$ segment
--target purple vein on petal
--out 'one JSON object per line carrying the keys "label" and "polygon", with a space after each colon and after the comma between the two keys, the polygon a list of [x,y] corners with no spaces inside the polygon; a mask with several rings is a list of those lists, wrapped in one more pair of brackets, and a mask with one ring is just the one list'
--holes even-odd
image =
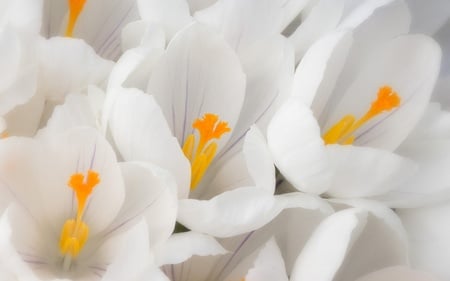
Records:
{"label": "purple vein on petal", "polygon": [[238,252],[242,249],[244,245],[254,233],[256,231],[252,231],[247,234],[235,250],[231,256],[227,261],[223,267],[217,275],[217,277],[220,277],[231,262],[236,256]]}

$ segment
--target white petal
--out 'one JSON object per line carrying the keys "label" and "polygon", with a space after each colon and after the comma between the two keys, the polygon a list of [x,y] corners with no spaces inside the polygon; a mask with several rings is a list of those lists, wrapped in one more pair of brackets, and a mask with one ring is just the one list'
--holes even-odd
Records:
{"label": "white petal", "polygon": [[311,10],[301,23],[299,27],[288,37],[295,47],[297,62],[301,58],[308,48],[319,38],[336,27],[342,18],[347,0],[322,0],[313,6]]}
{"label": "white petal", "polygon": [[14,1],[2,0],[0,3],[0,28],[4,28],[6,25],[11,26],[20,30],[25,30],[30,31],[34,33],[38,33],[40,29],[42,21],[41,13],[43,4],[41,0],[20,0]]}
{"label": "white petal", "polygon": [[413,161],[390,152],[366,147],[359,147],[348,145],[329,145],[325,147],[334,170],[332,187],[326,193],[333,197],[342,197],[346,198],[357,197],[364,197],[380,195],[398,187],[417,171],[417,166]]}
{"label": "white petal", "polygon": [[[217,167],[209,167],[207,172],[200,185],[194,190],[190,192],[190,197],[203,200],[212,198],[224,192],[245,186],[255,186],[255,183],[249,171],[244,153],[241,151],[223,163],[221,162],[217,163]],[[210,175],[212,179],[207,178]]]}
{"label": "white petal", "polygon": [[434,273],[440,280],[448,280],[450,277],[450,271],[446,260],[450,259],[450,245],[447,240],[450,234],[450,228],[447,222],[450,212],[450,205],[447,200],[447,203],[420,208],[403,209],[398,211],[398,213],[408,234],[409,242],[411,264],[413,268]]}
{"label": "white petal", "polygon": [[141,20],[129,23],[123,28],[122,33],[122,48],[124,51],[133,48],[141,46],[151,49],[155,48],[158,49],[165,49],[165,35],[163,29],[159,25],[153,24],[149,22]]}
{"label": "white petal", "polygon": [[320,130],[317,123],[310,110],[297,99],[291,99],[280,109],[269,124],[267,136],[269,147],[273,155],[276,166],[291,184],[296,188],[302,191],[320,194],[328,189],[331,180],[328,159],[323,141],[320,135]]}
{"label": "white petal", "polygon": [[[361,67],[368,64],[369,60],[373,65],[373,51],[378,49],[380,45],[384,44],[388,41],[401,35],[409,32],[410,16],[406,3],[404,1],[390,0],[370,0],[368,1],[363,1],[360,5],[353,9],[342,24],[337,28],[342,29],[348,29],[352,30],[354,40],[346,66],[342,71],[336,85],[332,98],[328,102],[326,108],[331,108],[336,106],[341,98],[346,92],[349,86],[361,72]],[[321,116],[320,122],[322,125],[327,116]]]}
{"label": "white petal", "polygon": [[350,12],[350,13],[339,26],[339,28],[348,29],[355,29],[355,34],[357,34],[358,40],[362,40],[365,44],[372,45],[377,45],[376,42],[381,39],[381,41],[392,38],[400,34],[408,33],[411,20],[411,18],[406,1],[386,0],[371,0],[369,1],[365,1]]}
{"label": "white petal", "polygon": [[173,174],[178,186],[178,194],[180,198],[186,198],[189,192],[190,178],[190,164],[182,152],[179,144],[170,131],[161,110],[152,97],[143,93],[136,89],[122,89],[118,94],[111,116],[110,123],[111,132],[117,147],[122,157],[127,161],[146,161],[157,165],[167,170]]}
{"label": "white petal", "polygon": [[2,79],[0,82],[0,114],[4,114],[12,109],[16,106],[24,103],[31,99],[36,92],[37,74],[37,56],[35,48],[30,47],[37,44],[37,39],[33,36],[16,32],[11,29],[7,29],[0,32],[0,51],[2,54],[3,61],[0,67],[0,75]]}
{"label": "white petal", "polygon": [[234,269],[224,280],[236,280],[243,279],[251,281],[269,281],[274,280],[287,281],[288,279],[282,255],[278,246],[274,238],[272,238],[253,254],[245,259],[237,266]]}
{"label": "white petal", "polygon": [[269,281],[274,280],[287,281],[288,279],[283,259],[280,250],[273,239],[267,243],[265,247],[259,254],[258,258],[255,260],[254,267],[250,269],[246,276],[245,275],[245,280],[254,281]]}
{"label": "white petal", "polygon": [[[316,230],[302,251],[297,260],[291,275],[291,280],[295,281],[306,280],[333,280],[344,259],[348,247],[352,244],[353,236],[359,236],[366,223],[367,213],[360,210],[349,210],[336,213],[324,221]],[[322,253],[328,253],[323,256]]]}
{"label": "white petal", "polygon": [[312,45],[299,64],[296,70],[292,92],[293,96],[299,96],[306,105],[310,106],[314,99],[314,105],[313,109],[316,114],[320,114],[323,110],[324,104],[332,93],[333,88],[343,67],[352,41],[351,34],[346,31],[338,31],[325,36]]}
{"label": "white petal", "polygon": [[240,148],[245,134],[253,124],[257,124],[264,133],[266,131],[267,123],[281,104],[290,95],[292,79],[294,70],[293,49],[289,42],[282,36],[276,35],[254,43],[242,49],[239,55],[244,71],[247,76],[247,82],[244,102],[238,122],[232,130],[232,135],[222,154],[229,153],[231,154]]}
{"label": "white petal", "polygon": [[180,30],[185,26],[191,22],[191,17],[189,13],[189,8],[187,2],[183,0],[167,0],[163,1],[153,0],[138,0],[137,2],[139,9],[139,13],[142,19],[160,24],[164,28],[167,38],[170,39]]}
{"label": "white petal", "polygon": [[39,90],[48,98],[61,102],[68,93],[85,89],[89,84],[99,85],[105,81],[112,67],[112,62],[104,60],[97,55],[91,47],[81,40],[77,40],[58,37],[42,41],[40,48],[40,65]]}
{"label": "white petal", "polygon": [[6,279],[6,281],[16,281],[21,280],[40,281],[32,272],[31,268],[25,263],[19,255],[11,242],[11,227],[8,212],[12,209],[8,209],[0,218],[0,246],[2,250],[0,254],[0,272],[1,276],[6,278],[9,277],[12,279]]}
{"label": "white petal", "polygon": [[[173,132],[182,145],[187,135],[194,132],[192,125],[195,119],[200,118],[205,113],[214,113],[229,124],[229,127],[234,128],[243,103],[245,87],[245,77],[242,71],[238,58],[221,37],[207,30],[207,28],[198,24],[193,24],[181,32],[169,45],[166,52],[155,67],[149,83],[148,92],[153,95],[160,106]],[[218,141],[220,147],[229,137],[228,133]]]}
{"label": "white petal", "polygon": [[133,277],[139,276],[145,270],[152,259],[150,255],[148,242],[149,232],[146,223],[142,220],[137,224],[126,232],[123,244],[117,246],[120,250],[115,259],[107,268],[107,270],[103,276],[102,280],[109,281],[134,280]]}
{"label": "white petal", "polygon": [[[275,237],[283,255],[289,273],[296,258],[313,231],[322,220],[333,212],[329,204],[317,197],[297,192],[283,195],[283,199],[289,201],[289,209],[285,209],[268,224],[254,231],[235,237],[226,238],[221,240],[222,245],[226,248],[230,250],[230,254],[225,255],[215,262],[212,271],[209,276],[214,280],[220,280],[240,264],[244,258],[256,252],[259,248],[273,237]],[[244,272],[248,271],[245,268]]]}
{"label": "white petal", "polygon": [[275,186],[275,171],[272,157],[265,140],[264,137],[256,126],[253,126],[246,135],[243,150],[236,154],[230,159],[223,163],[218,164],[219,167],[215,170],[213,170],[215,167],[209,169],[207,174],[215,176],[210,180],[204,177],[203,183],[191,192],[191,198],[204,199],[209,199],[226,191],[245,186],[255,186],[263,188],[272,193],[274,192]]}
{"label": "white petal", "polygon": [[310,239],[298,258],[291,276],[291,280],[353,280],[359,276],[387,266],[406,264],[407,258],[406,248],[401,237],[397,236],[396,230],[383,220],[390,221],[395,214],[384,212],[383,216],[373,216],[369,213],[361,209],[349,209],[337,213],[331,216],[320,225]]}
{"label": "white petal", "polygon": [[48,263],[58,254],[59,249],[58,241],[59,237],[53,233],[47,228],[34,219],[33,214],[31,214],[25,209],[18,205],[12,204],[6,213],[10,226],[11,231],[10,242],[15,252],[17,252],[24,261],[28,261],[30,266],[36,268],[35,265],[41,263],[44,267],[48,267]]}
{"label": "white petal", "polygon": [[189,231],[191,232],[177,233],[173,234],[165,244],[156,251],[156,262],[158,265],[171,264],[177,264],[185,261],[195,255],[200,256],[222,255],[228,252],[212,237],[204,234]]}
{"label": "white petal", "polygon": [[[107,127],[106,126],[107,122],[110,117],[111,111],[117,97],[123,87],[138,88],[142,90],[146,89],[148,82],[148,78],[157,60],[162,54],[162,50],[142,48],[134,48],[125,52],[120,58],[113,68],[109,77],[107,88],[107,93],[104,106],[102,113],[101,123],[105,125],[103,129],[106,131]],[[123,85],[130,80],[130,85]]]}
{"label": "white petal", "polygon": [[105,230],[104,236],[111,235],[115,235],[115,233],[124,231],[141,219],[146,218],[149,234],[149,246],[153,247],[165,241],[173,231],[175,224],[177,209],[177,204],[176,187],[173,180],[167,172],[152,166],[146,163],[132,162],[125,162],[120,165],[123,176],[125,182],[126,190],[125,200],[119,213],[112,224]]}
{"label": "white petal", "polygon": [[263,188],[272,193],[275,191],[275,170],[271,154],[268,148],[264,137],[257,127],[253,126],[248,132],[245,139],[243,150],[246,157],[246,161],[248,169],[254,181],[256,186]]}
{"label": "white petal", "polygon": [[[121,29],[128,23],[138,19],[138,11],[137,6],[134,0],[99,0],[95,1],[86,1],[85,5],[76,23],[73,36],[76,38],[82,38],[95,49],[98,54],[105,58],[114,60],[118,58],[121,53],[121,48],[120,44],[121,38]],[[68,16],[66,16],[66,20],[62,22],[61,28],[59,34],[63,34],[66,28],[66,24]]]}
{"label": "white petal", "polygon": [[179,201],[179,206],[178,221],[191,230],[206,233],[218,237],[227,237],[236,235],[256,229],[269,221],[281,211],[282,207],[277,204],[274,196],[266,190],[255,187],[247,187],[245,188],[240,188],[220,194],[212,199],[203,201],[191,199],[187,199]]}
{"label": "white petal", "polygon": [[47,126],[38,133],[43,134],[53,134],[58,132],[61,133],[70,128],[80,126],[84,126],[96,128],[97,126],[97,122],[95,114],[91,104],[87,96],[76,94],[71,94],[66,97],[64,104],[60,105],[55,108],[51,117],[47,123]]}
{"label": "white petal", "polygon": [[438,75],[441,56],[439,46],[430,38],[419,35],[409,35],[398,37],[388,42],[372,55],[366,65],[362,68],[352,84],[347,90],[337,106],[331,112],[324,127],[325,131],[347,114],[352,114],[358,118],[363,116],[369,108],[371,103],[376,97],[379,88],[385,85],[391,86],[393,90],[397,92],[401,98],[400,107],[376,117],[371,120],[355,133],[355,144],[393,150],[402,142],[418,122],[425,110]]}
{"label": "white petal", "polygon": [[397,266],[395,267],[391,267],[385,268],[369,274],[358,279],[355,281],[395,281],[399,280],[418,281],[438,281],[433,277],[427,273],[410,269],[406,267]]}
{"label": "white petal", "polygon": [[90,229],[90,235],[94,235],[112,222],[119,212],[125,196],[123,181],[115,154],[108,142],[94,129],[86,128],[76,128],[59,135],[50,135],[41,139],[45,146],[42,152],[49,154],[43,158],[50,158],[52,166],[45,167],[47,175],[52,175],[38,187],[46,201],[41,201],[57,233],[66,219],[74,217],[76,210],[76,200],[71,188],[66,185],[71,176],[76,173],[85,173],[90,169],[95,171],[99,174],[100,182],[93,191],[86,206],[83,218]]}
{"label": "white petal", "polygon": [[229,1],[219,0],[213,5],[195,14],[195,18],[201,22],[212,26],[221,32],[229,43],[235,50],[239,50],[241,46],[245,46],[266,37],[269,37],[275,34],[279,34],[298,14],[307,2],[303,0],[285,1],[259,0],[243,1],[235,0]]}

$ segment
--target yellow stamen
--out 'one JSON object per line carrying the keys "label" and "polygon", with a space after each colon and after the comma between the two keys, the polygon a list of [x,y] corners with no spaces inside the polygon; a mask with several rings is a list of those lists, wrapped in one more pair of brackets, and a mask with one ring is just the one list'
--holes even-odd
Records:
{"label": "yellow stamen", "polygon": [[9,133],[6,131],[2,132],[0,135],[0,139],[4,139],[9,137]]}
{"label": "yellow stamen", "polygon": [[75,192],[78,204],[76,218],[74,219],[69,219],[65,222],[61,232],[60,241],[60,251],[65,256],[70,255],[70,257],[77,257],[88,239],[89,229],[87,225],[82,219],[84,212],[86,201],[91,194],[95,186],[97,186],[100,181],[98,173],[94,171],[90,170],[87,173],[87,177],[81,173],[73,174],[70,179],[68,184]]}
{"label": "yellow stamen", "polygon": [[65,34],[66,37],[72,37],[73,35],[73,31],[75,27],[77,20],[83,9],[86,0],[68,0],[69,8],[69,17],[67,26]]}
{"label": "yellow stamen", "polygon": [[213,160],[217,151],[218,145],[212,139],[220,139],[222,135],[231,131],[227,122],[219,121],[218,115],[207,113],[201,118],[196,119],[193,123],[193,128],[197,130],[199,134],[199,141],[197,146],[195,149],[195,138],[194,133],[188,136],[183,146],[183,151],[185,155],[191,163],[191,190],[195,189],[200,182],[209,166]]}
{"label": "yellow stamen", "polygon": [[384,86],[379,89],[376,100],[372,102],[371,106],[364,116],[357,120],[353,115],[347,115],[329,129],[323,136],[325,144],[352,144],[355,138],[354,132],[370,120],[375,117],[384,112],[392,110],[400,105],[401,99],[399,95],[389,86]]}

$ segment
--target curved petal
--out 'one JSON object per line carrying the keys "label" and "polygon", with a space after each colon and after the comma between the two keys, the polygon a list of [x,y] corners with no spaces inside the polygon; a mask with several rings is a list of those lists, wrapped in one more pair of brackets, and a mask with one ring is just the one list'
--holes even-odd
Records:
{"label": "curved petal", "polygon": [[297,99],[291,99],[276,114],[269,125],[267,134],[268,144],[273,156],[276,165],[279,170],[294,187],[301,191],[319,194],[325,191],[329,188],[331,177],[328,157],[326,153],[325,146],[321,137],[318,125],[309,108],[304,105]]}
{"label": "curved petal", "polygon": [[185,26],[189,24],[192,20],[189,12],[189,8],[187,2],[183,0],[168,0],[164,1],[152,0],[138,0],[137,2],[139,9],[139,13],[142,19],[160,24],[164,29],[166,35],[169,40],[180,30]]}
{"label": "curved petal", "polygon": [[48,98],[60,102],[64,100],[66,94],[77,91],[86,89],[88,85],[100,85],[106,81],[112,67],[112,62],[103,59],[97,55],[93,49],[82,40],[77,40],[57,37],[42,41],[39,49],[40,61],[39,84],[39,91]]}
{"label": "curved petal", "polygon": [[156,262],[159,266],[167,264],[177,264],[185,261],[189,259],[193,256],[202,256],[221,255],[227,253],[227,252],[213,237],[203,234],[190,231],[188,232],[173,234],[166,243],[156,250]]}
{"label": "curved petal", "polygon": [[285,194],[282,198],[287,201],[289,206],[266,225],[254,231],[242,235],[221,240],[222,245],[230,250],[230,254],[224,256],[217,263],[210,276],[214,277],[215,280],[219,280],[239,264],[242,259],[254,252],[273,237],[275,237],[283,255],[284,260],[288,272],[290,272],[294,262],[299,253],[315,229],[323,219],[333,213],[332,209],[326,201],[316,196],[308,195],[304,193],[294,192],[295,193]]}
{"label": "curved petal", "polygon": [[165,242],[173,231],[175,224],[177,209],[177,205],[176,186],[171,177],[167,172],[146,163],[132,162],[125,162],[120,165],[125,184],[126,190],[125,199],[121,209],[114,221],[104,232],[103,236],[108,236],[125,231],[142,218],[145,218],[149,233],[151,233],[148,239],[149,247],[154,247]]}
{"label": "curved petal", "polygon": [[246,135],[243,150],[246,160],[247,168],[256,186],[263,188],[268,191],[272,193],[275,191],[275,170],[271,154],[267,146],[266,141],[260,130],[256,126],[252,126]]}
{"label": "curved petal", "polygon": [[257,124],[264,133],[266,131],[267,125],[274,113],[287,98],[290,94],[292,79],[294,71],[293,48],[283,36],[275,35],[256,42],[248,46],[243,47],[239,55],[246,77],[246,88],[244,101],[238,121],[232,132],[230,139],[220,156],[226,157],[226,155],[232,154],[242,147],[242,142],[246,133],[253,124]]}
{"label": "curved petal", "polygon": [[278,246],[274,238],[272,238],[251,255],[247,257],[239,263],[225,279],[226,280],[235,280],[264,281],[277,280],[284,281],[288,281],[288,277],[286,271],[282,255]]}
{"label": "curved petal", "polygon": [[124,201],[125,191],[121,174],[114,151],[110,145],[95,129],[79,127],[69,130],[62,134],[48,135],[41,139],[44,151],[53,162],[50,167],[45,167],[50,177],[40,185],[41,192],[47,197],[43,204],[57,234],[66,220],[74,217],[76,213],[76,200],[71,188],[65,184],[74,173],[86,173],[89,169],[99,173],[100,181],[93,191],[87,202],[83,218],[85,222],[89,227],[92,236],[106,228],[116,217]]}
{"label": "curved petal", "polygon": [[386,85],[390,86],[401,97],[400,106],[387,113],[376,116],[355,133],[355,144],[391,150],[395,149],[409,134],[422,116],[426,108],[438,75],[441,55],[439,46],[431,38],[420,35],[404,35],[396,38],[388,42],[373,53],[365,66],[361,68],[359,73],[338,104],[331,112],[323,127],[324,132],[348,113],[361,118],[370,107],[370,103],[375,99],[379,88]]}
{"label": "curved petal", "polygon": [[260,227],[277,215],[282,209],[275,199],[273,195],[265,190],[255,187],[244,187],[223,193],[210,200],[203,201],[191,199],[180,200],[179,204],[178,221],[191,230],[206,233],[218,237],[228,237],[247,232]]}
{"label": "curved petal", "polygon": [[179,144],[170,131],[161,110],[152,97],[143,93],[136,89],[122,89],[117,95],[116,99],[109,122],[112,135],[115,143],[122,157],[127,161],[146,161],[157,165],[167,170],[172,173],[178,186],[178,196],[181,198],[186,198],[189,192],[190,178],[190,164],[182,152]]}
{"label": "curved petal", "polygon": [[407,263],[407,254],[405,244],[388,223],[384,222],[394,216],[393,212],[385,213],[381,218],[361,209],[348,209],[332,215],[319,226],[306,245],[297,260],[291,276],[291,280],[353,280],[363,274],[388,266]]}
{"label": "curved petal", "polygon": [[24,33],[19,33],[9,28],[0,31],[0,51],[2,54],[2,64],[0,64],[0,75],[2,78],[0,82],[0,114],[3,115],[14,108],[15,106],[23,104],[30,100],[36,94],[38,69],[37,52],[35,46],[39,42],[35,36]]}
{"label": "curved petal", "polygon": [[[205,27],[198,24],[193,24],[179,33],[177,37],[172,40],[164,54],[156,65],[148,85],[148,93],[154,95],[155,99],[159,104],[174,134],[182,145],[187,136],[195,131],[191,126],[195,119],[202,117],[206,113],[213,113],[218,115],[220,119],[228,122],[230,128],[234,128],[241,109],[245,93],[245,78],[238,59],[234,53],[219,35],[214,34]],[[220,150],[221,143],[225,143],[229,136],[225,135],[218,141]]]}
{"label": "curved petal", "polygon": [[342,197],[346,198],[359,197],[366,197],[380,195],[400,187],[411,176],[417,171],[417,165],[411,160],[386,151],[365,147],[359,147],[348,145],[328,145],[326,148],[333,170],[333,183],[331,187],[326,193],[333,197]]}
{"label": "curved petal", "polygon": [[245,138],[243,150],[236,154],[230,159],[223,164],[217,170],[209,170],[209,174],[213,174],[212,180],[204,179],[202,184],[191,193],[191,198],[205,199],[209,199],[224,192],[245,186],[254,186],[262,188],[274,194],[275,189],[275,171],[272,157],[265,140],[264,137],[255,125],[247,133]]}
{"label": "curved petal", "polygon": [[149,231],[144,220],[142,220],[132,227],[125,233],[123,243],[115,246],[120,249],[110,266],[109,264],[106,271],[101,280],[108,281],[135,280],[133,279],[142,274],[142,272],[146,270],[148,266],[152,262],[152,258],[148,250],[149,246],[148,243]]}
{"label": "curved petal", "polygon": [[52,115],[48,121],[46,127],[38,132],[41,134],[48,134],[61,133],[70,128],[82,126],[97,128],[97,120],[93,109],[88,97],[84,95],[76,94],[69,94],[66,98],[64,104],[55,107]]}
{"label": "curved petal", "polygon": [[314,100],[313,111],[319,116],[323,110],[326,102],[332,93],[333,88],[346,61],[348,51],[349,51],[352,41],[351,33],[347,31],[336,31],[325,36],[312,45],[302,59],[297,67],[295,74],[292,92],[293,96],[298,96],[306,105],[311,106]]}

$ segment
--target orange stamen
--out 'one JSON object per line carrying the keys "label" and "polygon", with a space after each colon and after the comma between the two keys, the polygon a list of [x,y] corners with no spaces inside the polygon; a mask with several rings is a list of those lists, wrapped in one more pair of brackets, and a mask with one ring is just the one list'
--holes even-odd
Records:
{"label": "orange stamen", "polygon": [[323,136],[325,144],[352,144],[355,138],[353,135],[354,132],[370,120],[380,114],[394,109],[400,106],[401,100],[400,96],[389,86],[384,86],[379,89],[376,100],[373,101],[368,111],[359,120],[355,121],[357,119],[352,115],[347,115],[329,129]]}
{"label": "orange stamen", "polygon": [[197,148],[195,148],[195,138],[194,133],[188,136],[183,146],[183,151],[185,155],[191,162],[191,190],[195,189],[200,182],[207,169],[214,158],[217,150],[217,143],[212,140],[215,139],[220,139],[222,135],[231,131],[227,122],[219,121],[218,115],[207,113],[201,118],[196,119],[193,123],[193,128],[197,130],[199,134],[199,140]]}
{"label": "orange stamen", "polygon": [[73,31],[75,27],[77,20],[83,9],[86,0],[68,0],[69,8],[69,17],[67,26],[65,34],[66,37],[72,37],[73,35]]}
{"label": "orange stamen", "polygon": [[82,249],[88,238],[89,229],[85,222],[82,219],[84,212],[86,201],[100,181],[99,175],[96,171],[89,170],[86,177],[80,173],[73,174],[70,178],[68,184],[75,192],[78,204],[77,209],[77,214],[75,219],[67,219],[61,231],[60,244],[60,250],[63,255],[69,255],[72,257],[76,257]]}

